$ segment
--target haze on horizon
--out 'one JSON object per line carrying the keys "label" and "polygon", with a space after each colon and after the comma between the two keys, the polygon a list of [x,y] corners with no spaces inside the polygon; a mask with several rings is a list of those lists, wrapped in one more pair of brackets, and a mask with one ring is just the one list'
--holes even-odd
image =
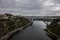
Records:
{"label": "haze on horizon", "polygon": [[50,15],[48,16],[52,15],[56,16],[60,16],[60,0],[0,0],[0,13],[11,13],[21,15],[27,16],[26,15],[32,16],[34,15],[41,16],[46,16]]}

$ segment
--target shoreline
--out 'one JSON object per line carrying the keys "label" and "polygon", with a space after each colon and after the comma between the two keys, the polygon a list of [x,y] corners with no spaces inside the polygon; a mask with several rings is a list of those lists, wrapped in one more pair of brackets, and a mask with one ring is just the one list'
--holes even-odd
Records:
{"label": "shoreline", "polygon": [[13,35],[18,32],[23,30],[32,24],[32,22],[20,28],[18,28],[10,32],[4,36],[0,38],[0,40],[7,40]]}
{"label": "shoreline", "polygon": [[60,37],[56,34],[51,32],[50,30],[46,29],[45,29],[47,36],[48,36],[54,40],[60,40]]}

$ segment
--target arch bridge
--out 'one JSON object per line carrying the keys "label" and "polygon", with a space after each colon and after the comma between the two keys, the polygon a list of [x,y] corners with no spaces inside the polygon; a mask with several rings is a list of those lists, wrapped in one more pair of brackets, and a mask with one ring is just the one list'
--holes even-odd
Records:
{"label": "arch bridge", "polygon": [[60,22],[60,16],[23,16],[26,18],[32,21],[32,25],[35,20],[38,21],[43,21],[47,26],[49,22],[54,22],[52,21],[59,22]]}

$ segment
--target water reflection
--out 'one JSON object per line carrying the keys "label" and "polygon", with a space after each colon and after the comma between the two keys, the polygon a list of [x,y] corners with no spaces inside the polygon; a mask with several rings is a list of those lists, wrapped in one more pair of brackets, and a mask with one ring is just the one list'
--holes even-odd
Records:
{"label": "water reflection", "polygon": [[46,24],[42,21],[34,21],[33,25],[36,26],[40,27],[38,28],[46,29]]}
{"label": "water reflection", "polygon": [[45,31],[43,29],[47,28],[46,27],[46,23],[45,25],[42,21],[35,21],[33,24],[33,26],[29,26],[29,27],[25,29],[21,32],[18,33],[9,40],[53,40],[47,36]]}

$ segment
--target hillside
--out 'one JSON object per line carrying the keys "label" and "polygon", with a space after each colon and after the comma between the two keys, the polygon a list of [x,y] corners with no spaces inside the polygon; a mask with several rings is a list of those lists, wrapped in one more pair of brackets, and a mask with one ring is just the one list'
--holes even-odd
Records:
{"label": "hillside", "polygon": [[59,20],[54,20],[51,24],[47,26],[47,30],[51,32],[48,32],[50,37],[51,37],[55,40],[56,40],[56,37],[60,37],[60,22],[57,21]]}
{"label": "hillside", "polygon": [[5,35],[11,31],[15,29],[20,28],[25,25],[29,23],[30,21],[29,22],[26,18],[19,16],[15,16],[11,14],[0,14],[0,37],[4,36]]}

